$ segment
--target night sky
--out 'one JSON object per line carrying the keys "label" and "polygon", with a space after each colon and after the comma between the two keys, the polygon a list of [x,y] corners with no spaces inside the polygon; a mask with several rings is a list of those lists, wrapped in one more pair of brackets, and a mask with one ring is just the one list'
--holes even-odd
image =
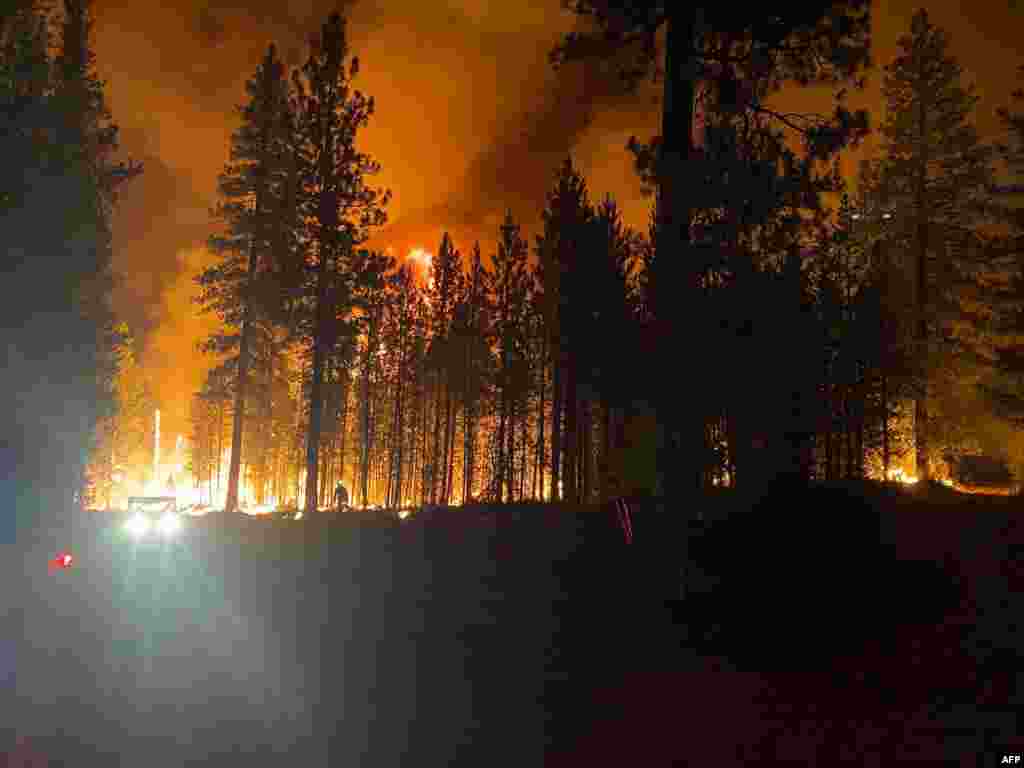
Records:
{"label": "night sky", "polygon": [[[348,7],[350,48],[363,65],[355,86],[375,98],[377,110],[360,142],[384,167],[373,183],[393,189],[388,226],[373,244],[404,254],[413,246],[435,249],[443,229],[450,230],[464,256],[478,237],[486,257],[491,251],[503,210],[510,206],[532,241],[554,169],[569,150],[586,176],[593,199],[612,193],[624,209],[627,222],[645,232],[650,201],[643,199],[625,144],[631,134],[647,139],[658,127],[657,88],[647,85],[631,96],[599,70],[576,65],[556,74],[546,55],[576,20],[554,0],[355,0]],[[115,222],[115,267],[123,281],[115,296],[116,307],[145,345],[144,363],[153,375],[168,431],[184,431],[188,396],[199,387],[209,360],[195,351],[195,342],[215,326],[213,318],[199,318],[190,302],[193,275],[208,257],[201,248],[212,227],[208,212],[215,201],[216,177],[227,158],[229,134],[236,126],[235,108],[244,98],[243,87],[269,42],[276,42],[289,64],[298,64],[306,57],[306,42],[338,5],[337,0],[219,0],[215,2],[94,0],[97,61],[126,155],[145,162],[145,174],[125,189]],[[934,22],[952,35],[952,49],[982,98],[975,118],[983,136],[996,133],[995,108],[1007,104],[1024,56],[1018,46],[1024,26],[1024,7],[1005,0],[964,3],[943,0],[926,5]],[[890,61],[919,4],[902,0],[875,4],[874,57],[876,66],[865,91],[850,98],[850,106],[872,109],[872,126],[880,123],[881,66]],[[831,111],[831,92],[822,88],[779,95],[778,104],[789,109]],[[845,153],[844,170],[854,170],[859,153]]]}

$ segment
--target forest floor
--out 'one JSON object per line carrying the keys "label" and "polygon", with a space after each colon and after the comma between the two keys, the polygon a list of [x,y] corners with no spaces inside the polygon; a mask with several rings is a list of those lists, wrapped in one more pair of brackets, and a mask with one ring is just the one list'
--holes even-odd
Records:
{"label": "forest floor", "polygon": [[[0,712],[0,748],[46,756],[52,765],[274,766],[301,761],[301,766],[747,765],[761,763],[888,765],[904,761],[972,765],[980,752],[1020,744],[1020,618],[1024,604],[1022,507],[1017,499],[907,493],[862,487],[707,497],[690,538],[685,601],[677,599],[682,515],[659,516],[649,503],[633,500],[633,543],[627,546],[611,509],[536,505],[435,510],[400,522],[380,515],[293,520],[198,518],[172,547],[135,547],[101,516],[22,546],[19,558],[2,552],[4,583],[26,585],[5,594],[0,617],[13,632],[0,632]],[[43,563],[52,551],[65,546],[75,552],[75,567],[55,573]]]}

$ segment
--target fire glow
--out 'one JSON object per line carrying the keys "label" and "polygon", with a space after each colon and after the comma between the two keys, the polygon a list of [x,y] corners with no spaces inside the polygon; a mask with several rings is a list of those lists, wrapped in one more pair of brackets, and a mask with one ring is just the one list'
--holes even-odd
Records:
{"label": "fire glow", "polygon": [[888,474],[888,480],[892,482],[898,482],[903,484],[912,485],[917,484],[918,480],[916,476],[905,473],[900,467],[895,469],[891,469]]}
{"label": "fire glow", "polygon": [[420,247],[413,247],[408,254],[408,261],[418,266],[422,270],[425,281],[429,288],[433,288],[434,281],[431,273],[432,261],[432,256],[428,251]]}

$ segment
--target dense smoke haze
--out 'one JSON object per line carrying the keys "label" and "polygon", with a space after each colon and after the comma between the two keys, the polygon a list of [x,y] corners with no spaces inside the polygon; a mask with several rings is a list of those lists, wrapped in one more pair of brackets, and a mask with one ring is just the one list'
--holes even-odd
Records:
{"label": "dense smoke haze", "polygon": [[[384,168],[374,183],[394,190],[388,225],[374,244],[404,254],[415,245],[432,251],[447,228],[464,255],[478,237],[486,257],[491,252],[500,216],[510,207],[532,240],[553,170],[569,151],[584,172],[594,199],[612,192],[632,226],[645,230],[650,202],[643,198],[625,143],[631,134],[646,139],[658,129],[657,89],[648,85],[629,95],[609,72],[575,65],[554,73],[547,53],[577,21],[554,0],[412,2],[408,1],[360,0],[348,6],[350,45],[362,66],[356,85],[376,100],[377,110],[360,143]],[[126,0],[95,0],[95,48],[115,120],[120,124],[124,153],[145,163],[145,174],[126,189],[115,223],[118,310],[144,343],[144,359],[164,409],[168,431],[183,431],[187,397],[198,388],[209,361],[195,351],[195,343],[214,322],[196,316],[191,279],[206,257],[203,244],[211,229],[209,214],[244,86],[269,42],[276,42],[290,66],[305,59],[307,42],[338,3],[334,0],[295,2],[237,1],[137,3]],[[978,123],[983,136],[994,132],[996,107],[1007,101],[1021,57],[1015,43],[1024,15],[998,0],[964,7],[952,2],[932,4],[932,18],[952,33],[953,50],[964,66],[967,81],[979,81]],[[917,5],[903,0],[875,6],[875,64],[866,92],[851,97],[850,105],[871,108],[873,125],[880,123],[880,67],[888,62]],[[830,111],[832,94],[819,88],[778,96],[786,109]],[[863,151],[844,154],[844,171],[851,173]]]}

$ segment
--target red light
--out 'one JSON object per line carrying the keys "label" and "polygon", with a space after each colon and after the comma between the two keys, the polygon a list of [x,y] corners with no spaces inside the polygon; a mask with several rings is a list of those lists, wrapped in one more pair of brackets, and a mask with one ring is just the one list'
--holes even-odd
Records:
{"label": "red light", "polygon": [[66,569],[71,567],[73,563],[73,556],[69,553],[64,552],[57,555],[51,562],[51,569]]}

